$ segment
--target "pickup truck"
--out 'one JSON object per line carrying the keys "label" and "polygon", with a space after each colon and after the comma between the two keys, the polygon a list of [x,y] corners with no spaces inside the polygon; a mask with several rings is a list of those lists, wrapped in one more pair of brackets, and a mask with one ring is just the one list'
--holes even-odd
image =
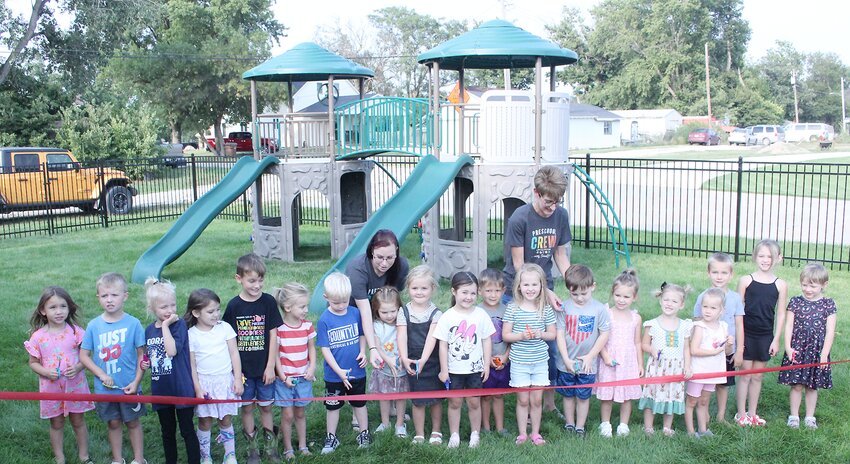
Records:
{"label": "pickup truck", "polygon": [[111,168],[83,168],[70,151],[58,148],[33,148],[1,147],[0,152],[0,213],[24,210],[35,210],[51,208],[78,207],[85,212],[95,211],[103,204],[109,214],[126,214],[131,212],[133,204],[133,196],[137,195],[137,191],[126,174],[119,170]]}
{"label": "pickup truck", "polygon": [[[227,137],[222,140],[224,144],[232,143],[236,144],[236,152],[253,152],[252,132],[242,131],[238,132],[230,132]],[[264,153],[273,153],[277,151],[277,145],[275,140],[267,138],[261,138],[260,143],[260,151]],[[216,142],[214,137],[206,138],[205,140],[210,151],[216,151]]]}

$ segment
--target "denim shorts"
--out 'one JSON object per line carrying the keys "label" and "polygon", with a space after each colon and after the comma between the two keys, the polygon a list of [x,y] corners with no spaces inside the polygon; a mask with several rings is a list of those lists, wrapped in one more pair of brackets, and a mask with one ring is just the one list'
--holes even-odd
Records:
{"label": "denim shorts", "polygon": [[[264,384],[262,377],[257,377],[255,378],[246,378],[244,384],[244,391],[241,397],[242,400],[259,400],[257,404],[260,406],[270,406],[273,402],[275,398],[275,384],[274,382],[268,385]],[[254,403],[242,403],[242,406],[246,406]]]}
{"label": "denim shorts", "polygon": [[313,382],[305,380],[303,377],[300,377],[297,384],[292,387],[288,387],[285,383],[278,378],[274,382],[275,392],[275,406],[286,407],[304,407],[310,404],[310,400],[304,401],[303,398],[309,398],[313,397],[313,389],[312,391]]}
{"label": "denim shorts", "polygon": [[510,368],[510,386],[517,388],[536,386],[546,386],[550,385],[548,367],[548,361],[540,361],[540,362],[529,364],[513,362],[509,364]]}
{"label": "denim shorts", "polygon": [[112,420],[121,420],[121,422],[126,423],[136,420],[147,414],[146,404],[140,403],[105,402],[95,402],[97,414],[101,420],[108,422]]}
{"label": "denim shorts", "polygon": [[[580,374],[558,371],[557,386],[566,386],[585,385],[594,383],[596,379],[596,374]],[[588,400],[592,393],[592,388],[568,388],[566,389],[556,389],[556,392],[567,398],[577,397],[581,400]]]}

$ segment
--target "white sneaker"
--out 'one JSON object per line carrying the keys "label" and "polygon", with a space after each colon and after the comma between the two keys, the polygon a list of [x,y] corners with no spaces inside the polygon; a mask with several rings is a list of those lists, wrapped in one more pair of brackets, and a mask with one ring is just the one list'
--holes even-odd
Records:
{"label": "white sneaker", "polygon": [[460,444],[460,438],[458,434],[457,433],[453,433],[450,437],[447,447],[450,448],[458,448]]}
{"label": "white sneaker", "polygon": [[406,425],[402,424],[403,425],[396,426],[395,429],[395,433],[396,437],[402,438],[406,438],[407,436]]}
{"label": "white sneaker", "polygon": [[374,431],[375,433],[379,433],[384,431],[387,430],[388,426],[382,423],[377,427],[376,427]]}
{"label": "white sneaker", "polygon": [[806,428],[811,429],[817,429],[818,427],[816,420],[816,418],[812,416],[809,416],[804,418],[804,424]]}
{"label": "white sneaker", "polygon": [[798,429],[800,425],[800,420],[798,416],[790,416],[789,414],[787,421],[787,426],[790,428]]}
{"label": "white sneaker", "polygon": [[223,464],[238,464],[237,459],[235,453],[229,453],[224,457]]}
{"label": "white sneaker", "polygon": [[620,423],[617,428],[616,431],[616,435],[619,437],[625,437],[629,435],[630,434],[630,430],[628,425],[624,423]]}
{"label": "white sneaker", "polygon": [[473,431],[470,435],[469,444],[469,448],[477,448],[479,445],[480,441],[480,437],[479,432]]}
{"label": "white sneaker", "polygon": [[599,432],[601,436],[608,438],[612,437],[612,427],[610,423],[611,422],[602,422],[599,426]]}

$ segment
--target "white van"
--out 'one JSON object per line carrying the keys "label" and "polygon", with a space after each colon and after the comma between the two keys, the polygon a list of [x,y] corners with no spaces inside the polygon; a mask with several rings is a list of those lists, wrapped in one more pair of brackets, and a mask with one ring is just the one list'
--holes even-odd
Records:
{"label": "white van", "polygon": [[782,127],[777,125],[757,125],[752,127],[752,131],[748,135],[747,141],[746,145],[768,145],[779,142],[785,141],[784,131]]}
{"label": "white van", "polygon": [[821,136],[825,134],[829,141],[834,138],[834,129],[832,125],[821,123],[792,123],[785,126],[785,141],[788,142],[818,141]]}

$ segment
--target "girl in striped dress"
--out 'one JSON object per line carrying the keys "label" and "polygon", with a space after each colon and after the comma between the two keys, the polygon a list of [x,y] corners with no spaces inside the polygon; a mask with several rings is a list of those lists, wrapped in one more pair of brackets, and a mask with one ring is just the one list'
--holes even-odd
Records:
{"label": "girl in striped dress", "polygon": [[292,282],[274,290],[274,296],[283,315],[283,324],[277,328],[277,336],[279,355],[275,359],[277,378],[275,382],[275,405],[281,407],[281,427],[284,455],[287,460],[293,460],[295,453],[292,444],[292,426],[294,422],[298,435],[299,452],[303,455],[311,455],[307,446],[305,408],[310,402],[302,399],[312,397],[312,384],[315,379],[316,357],[315,339],[316,333],[312,323],[306,319],[310,295],[309,291],[304,285]]}
{"label": "girl in striped dress", "polygon": [[[546,287],[546,275],[540,266],[529,263],[522,266],[516,276],[513,291],[514,300],[507,306],[503,319],[502,337],[504,342],[510,343],[510,386],[517,388],[549,385],[548,366],[548,348],[546,342],[556,339],[555,316],[544,295]],[[526,433],[529,414],[531,418],[531,442],[536,445],[544,445],[545,441],[539,432],[542,412],[542,389],[529,392],[517,392],[516,416],[519,433],[515,443],[520,446],[530,438]]]}

